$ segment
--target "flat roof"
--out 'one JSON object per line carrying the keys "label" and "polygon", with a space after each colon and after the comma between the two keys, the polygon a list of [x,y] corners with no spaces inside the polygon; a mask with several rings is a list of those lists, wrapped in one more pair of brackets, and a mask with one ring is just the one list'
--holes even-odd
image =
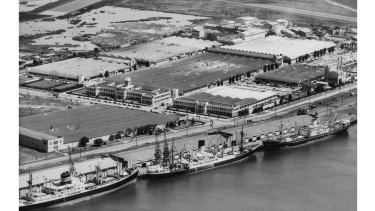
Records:
{"label": "flat roof", "polygon": [[[54,136],[60,136],[64,138],[64,143],[68,143],[77,141],[83,137],[93,138],[116,133],[118,131],[150,124],[162,124],[179,119],[177,115],[168,115],[116,107],[112,106],[106,106],[97,104],[99,105],[93,105],[71,109],[34,115],[20,118],[20,127],[24,127],[28,129]],[[50,130],[52,126],[55,130]]]}
{"label": "flat roof", "polygon": [[314,66],[298,64],[293,64],[295,65],[288,65],[275,70],[260,74],[256,77],[257,79],[283,82],[296,83],[296,84],[307,80],[311,80],[324,75],[325,73],[325,68],[317,67],[319,66]]}
{"label": "flat roof", "polygon": [[238,98],[243,100],[244,99],[253,98],[257,100],[261,100],[278,94],[274,92],[267,90],[261,90],[251,89],[250,87],[242,88],[230,86],[218,86],[220,87],[216,87],[208,89],[202,92],[218,96],[227,97]]}
{"label": "flat roof", "polygon": [[243,42],[235,45],[229,46],[222,46],[219,48],[229,49],[240,50],[270,54],[278,55],[281,54],[290,58],[290,59],[294,59],[300,56],[312,53],[315,51],[331,47],[336,46],[336,44],[332,42],[324,41],[313,40],[303,39],[297,39],[278,36],[268,36],[267,38]]}
{"label": "flat roof", "polygon": [[44,133],[39,132],[22,127],[19,127],[19,134],[22,135],[30,137],[36,139],[40,140],[44,139],[49,140],[57,139],[57,137]]}
{"label": "flat roof", "polygon": [[233,75],[250,71],[257,71],[265,65],[273,63],[269,60],[265,60],[240,56],[237,56],[226,54],[207,52],[199,55],[195,55],[156,66],[153,66],[139,70],[116,75],[105,79],[107,81],[123,82],[125,77],[130,77],[133,84],[140,85],[148,85],[161,88],[170,89],[179,89],[180,92],[186,91],[209,84],[213,83],[219,79],[228,78]]}
{"label": "flat roof", "polygon": [[[111,158],[107,157],[105,158],[101,158],[88,160],[80,162],[75,162],[74,165],[75,168],[78,173],[87,174],[87,173],[96,172],[95,167],[99,162],[101,169],[105,169],[112,168],[117,166],[117,163]],[[45,183],[46,181],[49,182],[49,180],[56,180],[61,178],[61,173],[68,171],[70,166],[67,164],[54,167],[32,172],[33,180],[33,185]],[[29,175],[28,173],[24,173],[19,175],[19,189],[28,187]]]}
{"label": "flat roof", "polygon": [[186,38],[173,36],[153,41],[149,43],[131,46],[104,53],[104,55],[120,56],[126,58],[133,58],[139,60],[143,60],[151,62],[155,62],[160,60],[190,52],[204,49],[206,47],[211,47],[214,45],[222,45],[218,42],[191,38]]}
{"label": "flat roof", "polygon": [[262,29],[252,28],[247,28],[246,31],[240,32],[240,33],[247,35],[252,35],[261,33],[265,33],[266,31]]}
{"label": "flat roof", "polygon": [[79,57],[60,61],[29,68],[30,69],[30,73],[34,73],[48,75],[52,74],[56,76],[69,78],[72,79],[77,79],[78,75],[83,75],[86,77],[92,77],[100,75],[100,73],[104,74],[107,71],[111,72],[120,70],[124,69],[128,67],[128,65],[122,63],[110,62],[103,61],[99,59],[89,58],[82,58]]}

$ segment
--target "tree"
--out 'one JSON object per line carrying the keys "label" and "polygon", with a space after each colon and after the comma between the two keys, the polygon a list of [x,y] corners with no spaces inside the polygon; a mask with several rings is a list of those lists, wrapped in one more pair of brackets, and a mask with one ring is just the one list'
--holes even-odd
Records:
{"label": "tree", "polygon": [[79,141],[78,146],[81,147],[86,147],[86,146],[89,141],[89,139],[88,138],[84,136],[85,137],[82,137]]}
{"label": "tree", "polygon": [[289,94],[288,98],[289,102],[291,102],[293,98],[292,99],[292,94]]}
{"label": "tree", "polygon": [[107,71],[106,70],[104,76],[105,78],[109,77],[109,72]]}
{"label": "tree", "polygon": [[279,68],[279,64],[277,63],[275,63],[275,69],[278,69]]}
{"label": "tree", "polygon": [[94,53],[97,54],[99,53],[99,48],[94,48]]}
{"label": "tree", "polygon": [[115,138],[115,134],[114,136],[113,134],[109,136],[109,141],[113,141]]}
{"label": "tree", "polygon": [[104,141],[100,138],[96,139],[94,141],[94,146],[99,147],[104,144]]}
{"label": "tree", "polygon": [[264,65],[263,70],[265,73],[267,71],[267,67],[268,66]]}

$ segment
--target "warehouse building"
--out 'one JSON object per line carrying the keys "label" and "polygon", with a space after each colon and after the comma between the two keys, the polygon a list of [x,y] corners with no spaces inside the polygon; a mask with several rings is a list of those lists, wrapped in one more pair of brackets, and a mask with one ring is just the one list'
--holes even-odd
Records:
{"label": "warehouse building", "polygon": [[246,41],[250,41],[254,40],[261,39],[265,38],[266,32],[265,30],[253,28],[250,28],[245,31],[239,33],[240,38]]}
{"label": "warehouse building", "polygon": [[124,80],[124,83],[108,82],[87,87],[86,88],[86,96],[92,96],[96,97],[101,96],[110,97],[117,100],[129,100],[136,101],[140,103],[152,106],[159,105],[162,103],[171,101],[171,92],[170,90],[151,87],[149,86],[136,86],[132,85],[130,77],[126,77]]}
{"label": "warehouse building", "polygon": [[253,52],[265,54],[278,55],[282,55],[285,63],[286,62],[296,63],[300,56],[301,57],[307,55],[313,56],[313,52],[332,47],[336,47],[336,44],[332,42],[315,40],[300,39],[296,39],[284,37],[276,36],[269,36],[265,38],[249,41],[230,46],[220,46],[221,49],[235,50],[240,51]]}
{"label": "warehouse building", "polygon": [[110,106],[98,105],[89,106],[34,115],[20,118],[20,129],[19,133],[21,145],[43,151],[53,151],[65,149],[69,147],[77,147],[80,139],[86,136],[89,140],[89,144],[93,143],[95,139],[100,138],[107,142],[110,136],[120,131],[137,128],[148,125],[156,125],[157,128],[165,128],[166,123],[179,120],[179,116],[175,115],[168,115],[156,113],[116,107]]}
{"label": "warehouse building", "polygon": [[39,151],[46,152],[50,152],[59,150],[63,144],[63,139],[62,137],[58,137],[43,133],[31,130],[23,127],[19,127],[19,144],[22,146],[31,148]]}
{"label": "warehouse building", "polygon": [[206,115],[222,116],[231,117],[235,117],[239,115],[239,111],[247,109],[251,113],[255,107],[264,106],[264,108],[274,105],[274,103],[278,98],[278,94],[271,91],[258,91],[249,89],[227,86],[220,86],[208,90],[185,97],[174,99],[173,107],[179,110],[193,112],[197,114]]}
{"label": "warehouse building", "polygon": [[301,82],[321,80],[325,80],[326,74],[326,69],[318,66],[314,66],[298,64],[293,64],[295,65],[290,65],[284,66],[278,69],[261,74],[259,74],[255,79],[264,83],[279,84],[289,86],[301,86]]}
{"label": "warehouse building", "polygon": [[43,65],[32,67],[28,69],[28,74],[40,76],[45,77],[56,78],[66,80],[78,81],[80,83],[94,78],[99,77],[100,73],[104,75],[106,71],[115,74],[119,72],[124,72],[129,69],[128,61],[108,61],[108,59],[101,60],[100,57],[98,59],[92,58],[81,58],[77,57],[72,59],[64,60]]}
{"label": "warehouse building", "polygon": [[[222,45],[218,42],[199,39],[178,37],[174,36],[153,41],[149,43],[137,45],[119,49],[112,51],[103,53],[103,55],[116,57],[131,58],[136,60],[138,64],[146,66],[154,65],[158,63],[184,58],[188,56],[199,54],[205,51],[206,46],[207,47],[217,46]],[[203,35],[204,37],[204,30]]]}

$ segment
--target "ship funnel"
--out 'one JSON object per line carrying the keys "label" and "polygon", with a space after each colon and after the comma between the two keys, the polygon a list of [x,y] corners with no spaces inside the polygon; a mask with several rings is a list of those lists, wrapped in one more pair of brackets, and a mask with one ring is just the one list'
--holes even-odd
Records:
{"label": "ship funnel", "polygon": [[205,140],[199,140],[198,143],[198,148],[202,153],[205,149]]}
{"label": "ship funnel", "polygon": [[72,183],[71,182],[71,176],[69,172],[67,171],[66,171],[62,173],[61,176],[61,185],[68,184]]}

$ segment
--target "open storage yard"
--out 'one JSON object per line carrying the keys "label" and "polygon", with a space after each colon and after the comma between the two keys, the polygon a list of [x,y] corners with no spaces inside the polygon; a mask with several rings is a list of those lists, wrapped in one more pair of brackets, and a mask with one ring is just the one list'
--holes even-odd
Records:
{"label": "open storage yard", "polygon": [[[166,26],[171,27],[177,30],[180,27],[191,25],[193,20],[200,19],[205,19],[205,17],[168,13],[153,11],[144,11],[127,8],[105,6],[76,16],[72,18],[56,19],[52,21],[42,20],[37,20],[22,22],[20,24],[20,36],[42,35],[42,37],[33,40],[33,45],[39,45],[62,46],[71,50],[91,50],[98,46],[96,46],[89,41],[77,41],[72,39],[73,37],[80,36],[84,34],[92,34],[94,35],[103,31],[113,31],[117,26],[120,27],[119,32],[128,35],[131,28],[126,31],[121,31],[121,26],[128,21],[139,21],[149,19],[149,21],[144,21],[141,23],[156,24],[160,26],[159,28]],[[61,33],[43,36],[43,34],[55,32],[61,29]],[[145,34],[150,34],[154,36],[153,32],[141,32]],[[78,47],[74,47],[64,46],[65,45],[78,45]],[[163,17],[162,19],[156,20],[151,20],[158,17]],[[132,37],[131,40],[136,40],[136,37]],[[139,28],[135,31],[139,33]]]}
{"label": "open storage yard", "polygon": [[[93,138],[117,133],[120,130],[124,131],[128,128],[133,128],[150,124],[164,124],[168,122],[177,120],[179,116],[173,115],[167,115],[115,107],[111,106],[95,105],[68,110],[35,115],[22,118],[20,118],[20,126],[29,129],[50,135],[63,137],[65,143],[75,142],[85,136],[89,138]],[[50,127],[54,128],[52,131]]]}
{"label": "open storage yard", "polygon": [[179,89],[180,92],[184,92],[198,88],[213,83],[219,79],[226,79],[233,75],[250,71],[257,71],[265,65],[273,63],[269,60],[266,60],[215,53],[204,53],[199,55],[195,55],[190,57],[170,62],[156,67],[152,67],[107,78],[108,81],[123,82],[125,77],[130,77],[133,83],[137,85],[149,85],[155,87],[170,89]]}

